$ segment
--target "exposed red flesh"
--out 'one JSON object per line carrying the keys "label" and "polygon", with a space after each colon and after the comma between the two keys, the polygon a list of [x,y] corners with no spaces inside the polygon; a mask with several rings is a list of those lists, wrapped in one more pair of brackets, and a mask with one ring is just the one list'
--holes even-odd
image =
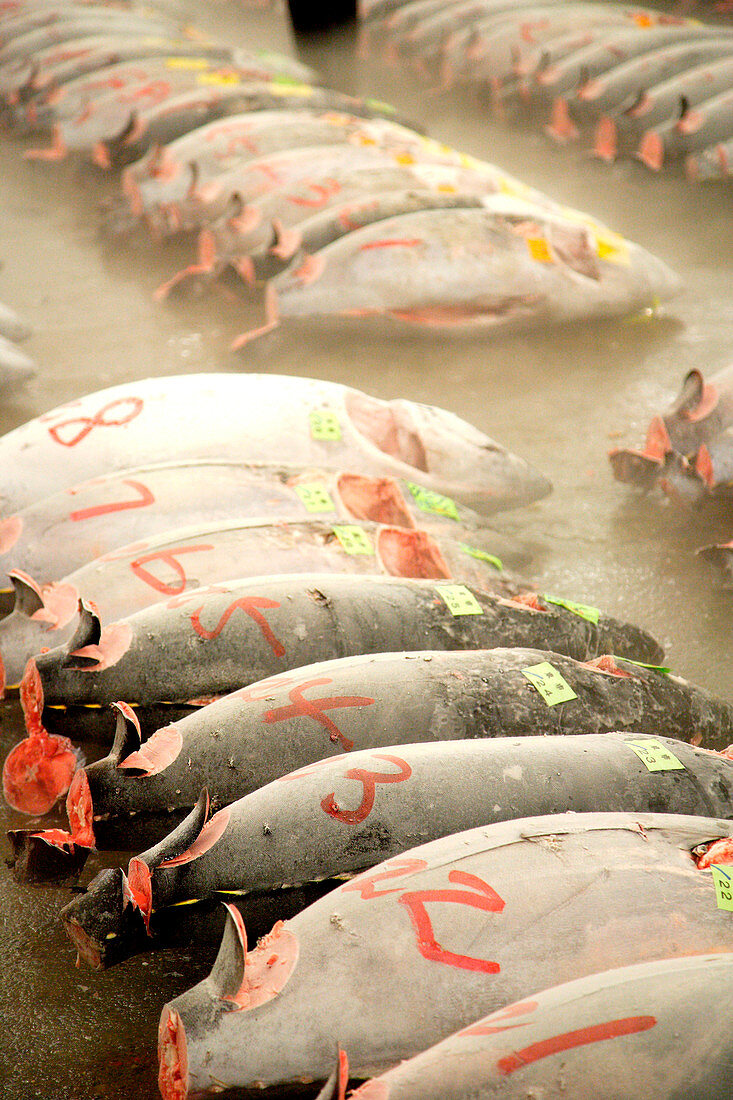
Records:
{"label": "exposed red flesh", "polygon": [[156,731],[138,751],[132,753],[116,766],[121,769],[141,770],[146,776],[158,774],[167,768],[178,756],[182,747],[182,741],[181,734],[173,724]]}
{"label": "exposed red flesh", "polygon": [[80,767],[73,778],[68,793],[66,803],[66,808],[73,840],[77,844],[84,847],[94,847],[95,843],[93,824],[93,802],[86,772]]}
{"label": "exposed red flesh", "polygon": [[428,465],[424,447],[418,433],[393,404],[381,401],[357,392],[350,392],[346,398],[347,411],[355,428],[375,445],[379,450],[416,468],[428,472]]}
{"label": "exposed red flesh", "polygon": [[578,139],[579,131],[570,116],[566,99],[562,95],[554,98],[549,124],[544,128],[547,134],[558,141],[563,142]]}
{"label": "exposed red flesh", "polygon": [[199,857],[215,845],[227,828],[230,817],[230,809],[225,807],[214,815],[204,826],[192,845],[184,852],[179,855],[163,861],[158,865],[161,867],[169,867],[188,863]]}
{"label": "exposed red flesh", "polygon": [[602,655],[594,659],[586,662],[581,662],[582,666],[595,671],[621,678],[635,678],[632,673],[618,667],[612,655]]}
{"label": "exposed red flesh", "polygon": [[337,485],[339,494],[343,503],[353,517],[382,524],[390,524],[411,529],[415,525],[398,485],[390,478],[368,478],[353,474],[341,474],[338,478]]}
{"label": "exposed red flesh", "polygon": [[72,743],[65,737],[50,735],[45,731],[22,740],[8,755],[3,766],[3,790],[6,801],[17,811],[31,815],[46,814],[69,788],[78,762]]}
{"label": "exposed red flesh", "polygon": [[234,922],[241,946],[245,963],[240,987],[235,993],[225,996],[225,1000],[233,1002],[239,1010],[248,1010],[258,1007],[277,996],[286,985],[298,961],[299,947],[296,935],[284,926],[282,920],[276,923],[270,933],[262,938],[252,952],[247,951],[246,931],[241,915],[235,906],[227,904],[227,908]]}
{"label": "exposed red flesh", "polygon": [[23,522],[20,516],[14,515],[6,518],[0,521],[0,553],[6,553],[16,544],[22,532],[23,526]]}
{"label": "exposed red flesh", "polygon": [[699,869],[705,869],[715,864],[729,865],[733,864],[733,838],[729,837],[725,837],[709,845],[707,850],[697,861],[697,865]]}
{"label": "exposed red flesh", "polygon": [[664,161],[664,146],[662,141],[656,132],[652,131],[648,131],[642,138],[636,156],[641,160],[652,170],[659,171],[663,167]]}
{"label": "exposed red flesh", "polygon": [[158,1047],[159,1067],[158,1084],[163,1100],[186,1100],[188,1092],[187,1082],[188,1074],[187,1043],[183,1024],[177,1012],[165,1009],[161,1016],[158,1037]]}
{"label": "exposed red flesh", "polygon": [[377,548],[379,557],[387,572],[394,576],[413,577],[428,579],[450,579],[451,575],[450,570],[442,555],[437,543],[425,532],[417,529],[411,530],[395,527],[386,527],[379,531],[377,538]]}
{"label": "exposed red flesh", "polygon": [[613,119],[603,115],[598,123],[595,131],[593,151],[596,156],[608,162],[614,161],[618,152],[617,141],[617,132],[616,125]]}
{"label": "exposed red flesh", "polygon": [[123,880],[123,895],[125,905],[131,904],[142,914],[147,932],[150,934],[149,924],[152,913],[152,880],[150,870],[147,864],[137,857],[133,857],[130,861],[127,874]]}

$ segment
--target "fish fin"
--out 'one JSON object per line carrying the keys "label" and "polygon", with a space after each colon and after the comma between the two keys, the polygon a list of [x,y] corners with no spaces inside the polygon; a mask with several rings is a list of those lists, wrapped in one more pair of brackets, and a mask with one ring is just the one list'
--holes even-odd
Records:
{"label": "fish fin", "polygon": [[45,606],[41,588],[33,578],[22,570],[14,569],[8,572],[15,594],[13,610],[29,618]]}
{"label": "fish fin", "polygon": [[132,709],[127,703],[120,701],[111,704],[112,709],[116,712],[116,730],[109,756],[118,765],[130,755],[140,750],[142,741],[139,722]]}
{"label": "fish fin", "polygon": [[65,647],[66,653],[62,661],[62,668],[85,668],[99,663],[99,659],[88,654],[79,655],[78,651],[91,646],[98,646],[102,633],[101,621],[94,605],[80,597],[78,604],[79,621],[75,633]]}
{"label": "fish fin", "polygon": [[204,787],[195,806],[182,822],[160,842],[144,853],[144,860],[152,870],[186,852],[198,838],[205,827],[210,807],[208,789]]}
{"label": "fish fin", "polygon": [[246,997],[246,988],[245,965],[247,950],[247,937],[243,919],[238,909],[230,903],[223,903],[227,911],[227,917],[221,944],[210,975],[209,980],[220,999],[229,999],[238,1001],[242,996]]}
{"label": "fish fin", "polygon": [[315,1100],[345,1100],[349,1074],[349,1063],[347,1053],[338,1046],[337,1051],[337,1060],[333,1070],[328,1079]]}

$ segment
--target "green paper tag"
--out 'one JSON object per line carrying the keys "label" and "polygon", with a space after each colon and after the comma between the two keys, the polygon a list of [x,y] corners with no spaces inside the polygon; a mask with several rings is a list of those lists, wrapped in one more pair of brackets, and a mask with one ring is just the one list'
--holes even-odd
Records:
{"label": "green paper tag", "polygon": [[655,665],[637,661],[635,661],[625,657],[620,657],[619,659],[633,665],[655,671],[661,674],[666,675],[670,673],[671,669],[668,667]]}
{"label": "green paper tag", "polygon": [[455,502],[449,497],[423,487],[413,482],[408,482],[408,488],[416,503],[422,511],[443,516],[458,521],[459,515]]}
{"label": "green paper tag", "polygon": [[594,624],[598,624],[600,616],[600,610],[590,605],[586,605],[545,594],[542,594],[542,598],[548,603],[561,607]]}
{"label": "green paper tag", "polygon": [[476,559],[487,563],[500,572],[504,569],[503,563],[500,558],[485,551],[467,544],[459,543],[460,549],[464,552]]}
{"label": "green paper tag", "polygon": [[715,886],[717,906],[720,909],[733,912],[733,866],[727,865],[712,865],[711,869]]}
{"label": "green paper tag", "polygon": [[643,762],[648,770],[653,772],[660,771],[685,769],[685,765],[656,738],[644,738],[632,740],[625,739],[624,743],[628,745]]}
{"label": "green paper tag", "polygon": [[316,440],[333,441],[338,441],[342,438],[340,425],[337,416],[332,412],[328,410],[312,410],[309,415],[311,437]]}
{"label": "green paper tag", "polygon": [[483,614],[483,608],[470,590],[465,585],[438,585],[435,589],[453,616],[475,615]]}
{"label": "green paper tag", "polygon": [[374,549],[371,540],[362,527],[352,525],[333,526],[333,531],[344,550],[350,555],[374,555]]}
{"label": "green paper tag", "polygon": [[294,490],[296,494],[300,499],[308,512],[331,512],[335,511],[335,505],[326,488],[322,484],[314,483],[294,486]]}
{"label": "green paper tag", "polygon": [[556,669],[548,662],[542,662],[538,664],[522,669],[522,673],[538,691],[549,707],[565,701],[576,699],[577,695]]}

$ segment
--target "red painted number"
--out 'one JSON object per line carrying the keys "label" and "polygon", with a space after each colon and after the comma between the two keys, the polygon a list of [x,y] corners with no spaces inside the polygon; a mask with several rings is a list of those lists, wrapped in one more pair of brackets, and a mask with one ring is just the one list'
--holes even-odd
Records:
{"label": "red painted number", "polygon": [[372,810],[375,800],[377,783],[402,783],[412,775],[411,767],[403,760],[394,756],[375,754],[375,758],[391,763],[400,769],[397,773],[382,773],[357,768],[349,770],[345,775],[345,779],[353,779],[361,782],[363,789],[362,801],[357,809],[350,811],[340,809],[336,803],[334,792],[328,795],[321,801],[321,807],[325,813],[346,824],[357,824],[366,819]]}
{"label": "red painted number", "polygon": [[448,876],[450,882],[471,888],[474,892],[450,889],[406,892],[398,899],[408,910],[417,938],[418,949],[424,958],[457,968],[486,973],[499,973],[500,965],[493,961],[458,954],[445,949],[437,942],[429,915],[425,907],[427,903],[440,902],[463,905],[487,912],[501,912],[506,904],[491,887],[475,875],[453,869]]}
{"label": "red painted number", "polygon": [[263,720],[269,724],[278,722],[302,715],[312,718],[327,730],[331,741],[340,743],[347,752],[353,748],[353,742],[345,737],[332,720],[325,715],[324,710],[366,706],[375,703],[373,698],[353,696],[329,697],[309,700],[304,697],[304,691],[309,688],[328,684],[333,681],[330,677],[309,680],[291,689],[289,695],[292,705],[269,710],[263,716]]}
{"label": "red painted number", "polygon": [[138,499],[127,501],[120,501],[79,510],[71,513],[69,518],[72,522],[77,522],[103,515],[121,511],[149,506],[155,502],[155,498],[151,491],[141,483],[133,480],[127,480],[122,482],[140,495]]}
{"label": "red painted number", "polygon": [[[169,550],[154,552],[143,556],[130,563],[130,567],[134,574],[141,580],[157,591],[170,596],[180,595],[186,587],[187,581],[185,570],[175,555],[179,555],[215,549],[212,545],[203,544],[193,546],[173,548]],[[171,567],[180,580],[175,584],[164,583],[143,566],[153,561],[159,561]]]}
{"label": "red painted number", "polygon": [[279,602],[263,597],[242,597],[234,602],[225,610],[216,626],[211,630],[207,630],[200,622],[201,607],[192,612],[190,619],[196,633],[201,637],[208,640],[213,640],[221,633],[229,619],[237,609],[241,609],[259,626],[263,636],[269,644],[275,656],[280,657],[285,655],[286,649],[274,634],[263,614],[257,608],[273,609],[281,607]]}
{"label": "red painted number", "polygon": [[[98,427],[107,427],[120,426],[128,423],[134,419],[142,412],[144,405],[143,400],[137,397],[126,397],[111,402],[101,408],[98,413],[91,417],[83,416],[68,419],[48,428],[49,433],[56,442],[67,447],[74,447],[85,438],[94,429]],[[77,428],[71,435],[62,430],[68,428]],[[112,410],[119,410],[111,415]]]}

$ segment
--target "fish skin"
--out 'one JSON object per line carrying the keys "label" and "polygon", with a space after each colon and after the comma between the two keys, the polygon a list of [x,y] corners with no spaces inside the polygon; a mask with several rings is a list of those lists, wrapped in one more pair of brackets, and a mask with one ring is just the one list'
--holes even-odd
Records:
{"label": "fish skin", "polygon": [[0,335],[0,395],[4,396],[16,391],[37,374],[35,362],[12,341]]}
{"label": "fish skin", "polygon": [[32,333],[32,328],[15,310],[0,301],[0,336],[9,341],[16,343],[26,340]]}
{"label": "fish skin", "polygon": [[695,154],[691,154],[686,158],[685,167],[688,178],[695,182],[726,179],[733,174],[733,137],[730,140],[713,144]]}
{"label": "fish skin", "polygon": [[616,154],[620,155],[632,153],[646,129],[659,125],[665,128],[680,118],[682,101],[689,107],[696,107],[716,94],[730,88],[733,81],[733,55],[703,65],[688,69],[672,78],[650,87],[640,98],[639,103],[611,115],[616,133]]}
{"label": "fish skin", "polygon": [[[458,315],[457,326],[500,328],[523,327],[538,321],[563,322],[582,318],[616,316],[642,309],[656,294],[661,301],[677,293],[681,285],[676,275],[659,260],[629,243],[628,264],[598,262],[596,277],[578,281],[571,255],[566,268],[557,247],[549,254],[549,262],[533,258],[527,239],[560,243],[564,234],[583,231],[539,211],[533,223],[525,218],[519,223],[490,211],[429,211],[394,218],[357,231],[324,248],[319,254],[322,270],[319,278],[305,283],[289,270],[270,282],[280,317],[293,318],[354,312],[408,318],[409,311],[466,310],[466,319]],[[592,258],[595,238],[589,228],[585,250]],[[396,241],[394,248],[384,246],[382,242]]]}
{"label": "fish skin", "polygon": [[[176,462],[126,469],[64,490],[27,507],[0,524],[0,574],[19,568],[45,584],[120,546],[185,524],[228,519],[233,515],[305,520],[318,511],[352,524],[368,518],[408,526],[419,526],[435,534],[470,531],[470,537],[485,546],[494,537],[496,555],[507,554],[510,545],[505,537],[481,528],[485,521],[466,506],[448,500],[443,505],[448,511],[441,516],[438,502],[432,512],[420,508],[413,493],[420,493],[420,485],[402,479],[372,478],[315,466],[296,467],[272,463],[239,463],[223,460]],[[297,491],[302,485],[319,487],[328,496],[310,512]]]}
{"label": "fish skin", "polygon": [[331,572],[426,577],[471,584],[511,597],[530,586],[462,549],[459,541],[442,536],[437,540],[421,531],[362,521],[357,527],[367,547],[349,551],[341,541],[342,526],[324,519],[289,521],[264,518],[222,520],[167,530],[162,534],[119,548],[48,585],[40,586],[17,570],[11,576],[16,595],[13,609],[0,623],[0,652],[8,686],[19,683],[29,658],[49,644],[60,645],[74,636],[79,622],[79,600],[92,603],[105,623],[110,623],[167,598],[182,596],[190,591],[233,578],[261,576],[264,562],[271,573]]}
{"label": "fish skin", "polygon": [[[733,1011],[733,955],[726,953],[660,960],[607,971],[532,994],[530,999],[506,1006],[348,1094],[355,1100],[439,1100],[448,1094],[456,1100],[508,1100],[522,1093],[565,1090],[577,1100],[595,1100],[598,1080],[612,1074],[615,1094],[631,1100],[664,1100],[673,1094],[681,1100],[725,1100],[729,1095],[728,1067],[733,1053],[725,1020]],[[338,1100],[336,1079],[319,1094],[319,1100]],[[670,1059],[667,1055],[683,1033],[686,1038],[681,1058]],[[712,1001],[718,1008],[711,1019],[704,1006]],[[560,1058],[547,1056],[562,1050]]]}
{"label": "fish skin", "polygon": [[[662,812],[731,818],[732,801],[721,792],[728,789],[733,763],[728,759],[666,737],[656,738],[683,763],[690,782],[678,783],[680,772],[651,772],[625,742],[631,734],[606,733],[563,737],[554,735],[424,743],[363,750],[321,761],[318,765],[285,775],[228,806],[226,828],[213,846],[189,862],[167,867],[161,864],[187,850],[201,834],[206,812],[201,799],[184,823],[138,857],[152,872],[153,937],[146,933],[139,915],[122,908],[121,869],[103,871],[60,914],[67,927],[74,921],[92,941],[101,969],[114,965],[136,953],[160,945],[155,933],[163,909],[190,900],[209,901],[221,892],[236,890],[249,932],[258,924],[260,896],[276,891],[280,899],[280,918],[294,916],[289,891],[319,882],[324,893],[338,877],[350,877],[415,845],[472,828],[514,818],[566,812]],[[40,841],[15,833],[13,839],[21,862]],[[464,779],[469,773],[474,781],[468,788]],[[523,651],[531,661],[535,651]]]}
{"label": "fish skin", "polygon": [[687,107],[681,117],[669,120],[663,124],[648,130],[642,135],[636,155],[650,168],[657,171],[665,164],[707,147],[714,142],[727,140],[733,132],[733,89],[729,81],[726,90],[709,98],[694,101],[694,105]]}
{"label": "fish skin", "polygon": [[[232,461],[280,461],[286,437],[291,463],[346,468],[358,464],[366,475],[405,477],[459,500],[483,514],[546,495],[552,487],[545,478],[476,428],[444,409],[407,401],[384,402],[337,383],[284,376],[203,373],[126,383],[93,393],[52,410],[0,437],[0,518],[88,477],[91,470],[101,475],[128,468],[130,453],[141,463],[219,458],[223,450]],[[331,413],[337,420],[340,438],[312,438],[311,414]]]}
{"label": "fish skin", "polygon": [[[119,714],[116,737],[108,756],[84,767],[94,816],[103,832],[114,827],[116,839],[110,846],[127,849],[146,822],[168,812],[189,812],[205,787],[216,810],[289,772],[310,766],[337,753],[370,748],[382,752],[397,744],[561,733],[571,737],[615,731],[621,724],[641,736],[669,736],[724,747],[730,739],[731,707],[680,679],[615,658],[612,665],[629,676],[606,674],[607,658],[589,666],[547,649],[530,651],[552,665],[576,691],[577,699],[561,705],[562,714],[547,706],[520,671],[530,650],[518,647],[487,652],[422,652],[364,655],[314,663],[240,689],[161,728],[140,746],[140,738]],[[553,644],[584,656],[600,647],[565,617],[528,625],[528,614],[480,599],[504,633],[497,634],[505,646],[543,636],[557,638]],[[328,711],[332,724],[315,714],[319,700],[345,700]],[[451,675],[451,670],[463,670],[464,680]]]}
{"label": "fish skin", "polygon": [[577,90],[575,96],[568,102],[573,118],[581,125],[609,111],[619,111],[634,104],[648,86],[670,78],[676,73],[733,54],[733,37],[724,31],[719,37],[697,39],[655,50],[614,67],[596,80],[591,80]]}
{"label": "fish skin", "polygon": [[[53,715],[51,707],[104,706],[122,698],[145,710],[147,730],[149,709],[157,707],[155,722],[165,720],[167,703],[177,703],[191,711],[200,709],[200,699],[211,700],[264,678],[316,661],[371,653],[430,648],[435,650],[486,649],[505,644],[513,632],[514,643],[552,649],[582,659],[611,651],[640,660],[661,660],[663,651],[644,630],[599,613],[597,629],[532,592],[529,601],[534,614],[503,613],[488,595],[488,582],[473,615],[455,616],[448,610],[434,582],[391,577],[360,577],[357,583],[344,574],[298,574],[226,581],[155,605],[112,624],[86,605],[81,609],[77,631],[68,642],[34,658],[42,697],[39,703],[44,724],[72,728],[77,718]],[[160,664],[160,650],[166,653],[166,665],[151,679],[150,669]],[[95,712],[99,724],[110,725],[107,714]],[[191,650],[196,651],[196,668],[191,668]]]}
{"label": "fish skin", "polygon": [[[205,1095],[215,1088],[282,1085],[304,1078],[322,1082],[332,1071],[335,1037],[349,1054],[352,1076],[362,1078],[379,1073],[477,1019],[539,989],[620,966],[694,954],[726,952],[730,944],[729,915],[716,907],[712,877],[697,869],[689,854],[697,845],[732,834],[730,822],[672,815],[576,814],[533,818],[472,830],[416,848],[339,887],[280,927],[248,956],[231,915],[210,977],[163,1007],[160,1031],[161,1086],[164,1098]],[[274,976],[260,993],[269,961]],[[670,929],[669,910],[676,914],[674,931]],[[283,1049],[282,1034],[292,1037]]]}

